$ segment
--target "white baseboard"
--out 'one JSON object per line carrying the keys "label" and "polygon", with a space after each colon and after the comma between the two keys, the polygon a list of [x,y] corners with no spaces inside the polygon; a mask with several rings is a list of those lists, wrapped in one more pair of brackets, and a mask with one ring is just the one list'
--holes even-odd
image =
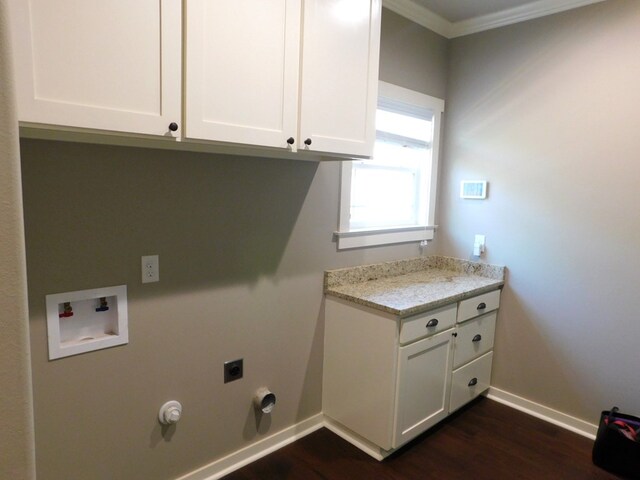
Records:
{"label": "white baseboard", "polygon": [[597,432],[597,425],[592,424],[542,405],[491,386],[489,391],[485,394],[488,398],[558,426],[578,434],[594,440]]}
{"label": "white baseboard", "polygon": [[323,427],[324,425],[324,415],[320,413],[244,448],[189,473],[175,480],[216,480],[273,452]]}
{"label": "white baseboard", "polygon": [[342,438],[377,460],[380,461],[387,457],[393,451],[384,451],[374,444],[369,442],[345,427],[331,419],[330,417],[324,416],[324,427]]}
{"label": "white baseboard", "polygon": [[[376,459],[381,460],[392,452],[386,452],[349,431],[320,412],[312,417],[272,435],[181,477],[175,480],[216,480],[257,460],[323,427],[328,429]],[[542,405],[491,386],[485,396],[490,399],[593,440],[597,431],[597,426]]]}

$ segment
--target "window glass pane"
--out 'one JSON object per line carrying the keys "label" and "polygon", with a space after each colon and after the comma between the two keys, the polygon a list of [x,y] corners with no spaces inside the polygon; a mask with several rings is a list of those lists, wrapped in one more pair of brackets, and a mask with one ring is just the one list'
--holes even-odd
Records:
{"label": "window glass pane", "polygon": [[393,168],[380,167],[370,163],[363,163],[353,170],[352,185],[351,219],[350,221],[352,228],[373,228],[393,226],[406,226],[416,224],[417,208],[417,178],[420,174],[413,169]]}
{"label": "window glass pane", "polygon": [[378,138],[375,143],[373,159],[368,161],[378,164],[400,167],[409,167],[418,168],[429,160],[430,152],[431,149],[425,145],[420,146],[413,144],[408,144],[391,140]]}
{"label": "window glass pane", "polygon": [[374,228],[394,226],[398,227],[422,224],[427,220],[419,218],[424,209],[419,207],[424,195],[423,188],[425,176],[425,168],[430,157],[430,149],[423,147],[413,147],[389,141],[376,141],[374,160],[353,162],[352,181],[350,228]]}
{"label": "window glass pane", "polygon": [[351,193],[350,229],[412,226],[426,223],[426,219],[421,218],[426,210],[419,202],[425,201],[425,181],[431,156],[431,148],[423,144],[408,144],[387,138],[378,138],[375,143],[374,156],[372,160],[353,162]]}
{"label": "window glass pane", "polygon": [[432,116],[428,118],[419,118],[381,109],[377,109],[376,116],[376,130],[431,143],[433,135]]}

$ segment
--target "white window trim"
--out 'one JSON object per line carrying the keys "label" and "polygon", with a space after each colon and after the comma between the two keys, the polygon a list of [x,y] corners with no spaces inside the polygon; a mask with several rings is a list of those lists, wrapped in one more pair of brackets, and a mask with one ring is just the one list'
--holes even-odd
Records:
{"label": "white window trim", "polygon": [[379,81],[379,97],[385,98],[431,109],[434,113],[434,123],[431,179],[428,218],[427,225],[422,225],[407,227],[370,230],[349,230],[349,220],[351,200],[351,185],[352,161],[342,161],[339,218],[339,230],[334,233],[337,239],[338,250],[398,243],[417,242],[433,239],[435,227],[434,222],[437,193],[437,183],[439,168],[439,152],[442,116],[445,104],[444,100],[417,92],[395,85]]}

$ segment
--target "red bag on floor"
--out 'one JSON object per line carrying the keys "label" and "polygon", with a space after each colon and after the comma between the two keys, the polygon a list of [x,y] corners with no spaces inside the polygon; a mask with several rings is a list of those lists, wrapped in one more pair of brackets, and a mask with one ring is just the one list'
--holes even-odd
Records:
{"label": "red bag on floor", "polygon": [[625,476],[630,479],[640,479],[640,418],[620,413],[618,407],[614,407],[609,411],[603,411],[601,417],[592,454],[592,459],[594,464],[612,473]]}

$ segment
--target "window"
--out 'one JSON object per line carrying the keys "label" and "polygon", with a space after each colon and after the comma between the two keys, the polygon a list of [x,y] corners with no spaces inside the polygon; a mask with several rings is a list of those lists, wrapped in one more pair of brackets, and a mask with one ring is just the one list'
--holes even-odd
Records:
{"label": "window", "polygon": [[378,105],[376,116],[376,138],[373,159],[342,162],[340,228],[336,234],[338,238],[338,249],[344,249],[385,244],[428,240],[433,239],[437,172],[441,114],[445,110],[443,100],[380,81]]}

